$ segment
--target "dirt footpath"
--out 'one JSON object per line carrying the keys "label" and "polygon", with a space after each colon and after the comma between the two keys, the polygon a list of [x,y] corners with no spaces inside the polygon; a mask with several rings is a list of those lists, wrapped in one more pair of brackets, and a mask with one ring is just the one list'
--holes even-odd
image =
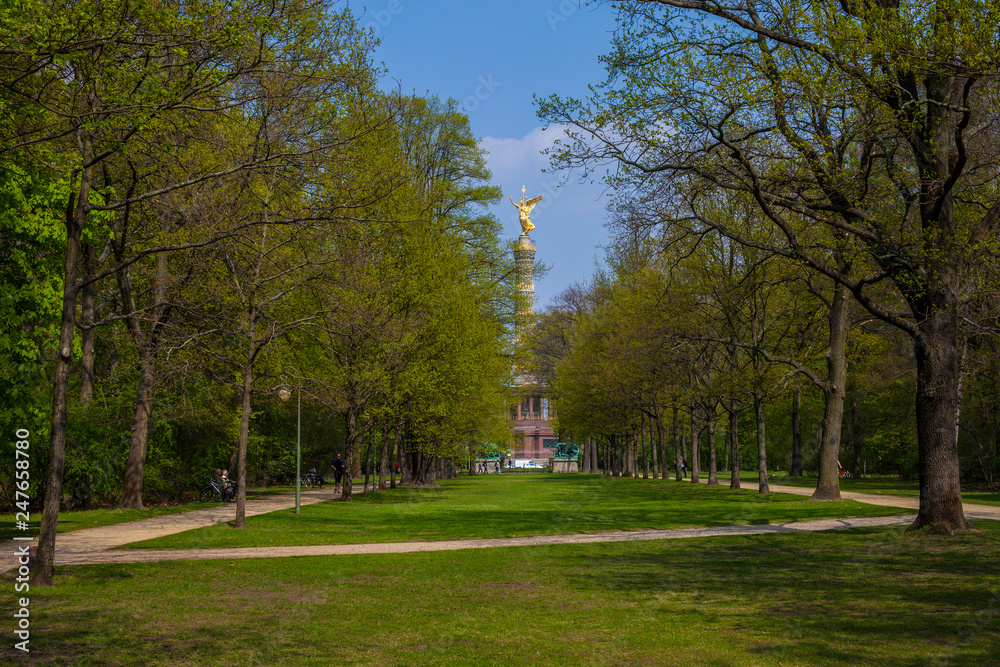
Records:
{"label": "dirt footpath", "polygon": [[106,551],[83,553],[61,553],[57,547],[56,565],[147,562],[174,560],[238,559],[283,557],[402,553],[508,547],[640,541],[735,535],[752,535],[774,533],[807,532],[864,527],[909,524],[916,515],[898,515],[887,517],[865,517],[845,519],[827,519],[768,525],[735,525],[710,528],[694,528],[659,530],[612,531],[590,534],[564,534],[511,538],[335,545],[201,549]]}
{"label": "dirt footpath", "polygon": [[[87,562],[86,557],[126,544],[155,538],[235,520],[235,504],[229,503],[224,505],[203,509],[193,510],[117,524],[57,534],[55,564]],[[247,501],[245,513],[246,517],[295,508],[294,493],[261,496]],[[16,549],[26,544],[37,545],[37,538],[29,542],[8,540],[2,550],[3,558],[0,562],[0,572],[16,567]],[[301,506],[334,500],[338,495],[330,487],[320,490],[302,490],[301,495]]]}

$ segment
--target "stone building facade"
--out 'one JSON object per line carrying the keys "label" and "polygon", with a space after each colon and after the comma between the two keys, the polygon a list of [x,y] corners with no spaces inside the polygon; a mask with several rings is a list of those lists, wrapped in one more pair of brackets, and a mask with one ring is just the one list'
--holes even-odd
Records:
{"label": "stone building facade", "polygon": [[545,463],[553,456],[556,445],[556,436],[550,422],[555,416],[548,398],[544,394],[541,388],[530,385],[522,385],[514,388],[513,395],[516,402],[509,410],[508,419],[512,435],[510,447],[514,459],[530,459],[541,464]]}

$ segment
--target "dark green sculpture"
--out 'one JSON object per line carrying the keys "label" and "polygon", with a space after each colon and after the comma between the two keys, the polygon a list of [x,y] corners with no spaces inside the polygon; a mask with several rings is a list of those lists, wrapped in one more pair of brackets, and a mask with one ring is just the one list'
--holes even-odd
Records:
{"label": "dark green sculpture", "polygon": [[576,444],[558,443],[556,449],[554,456],[555,459],[574,459],[578,458],[579,448]]}

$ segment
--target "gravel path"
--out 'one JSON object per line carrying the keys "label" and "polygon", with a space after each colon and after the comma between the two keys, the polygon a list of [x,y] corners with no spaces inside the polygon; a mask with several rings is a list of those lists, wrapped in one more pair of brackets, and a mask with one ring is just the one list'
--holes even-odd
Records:
{"label": "gravel path", "polygon": [[866,517],[846,519],[827,519],[768,525],[734,525],[711,528],[694,528],[659,530],[612,531],[590,534],[564,534],[511,538],[335,545],[200,549],[107,551],[71,554],[63,554],[57,550],[56,565],[103,563],[125,563],[176,560],[240,559],[255,558],[401,553],[526,546],[639,541],[734,535],[750,535],[774,533],[805,532],[888,525],[904,525],[913,521],[915,515],[898,515],[886,517]]}
{"label": "gravel path", "polygon": [[[57,535],[55,565],[144,562],[174,560],[239,559],[299,556],[401,553],[501,547],[634,541],[791,532],[809,532],[872,526],[904,525],[913,521],[915,515],[815,520],[768,525],[734,525],[711,528],[617,531],[509,538],[363,544],[199,549],[110,551],[118,546],[234,520],[235,508],[232,504],[207,509],[195,510],[119,524],[64,533]],[[294,508],[294,494],[264,496],[247,502],[246,517]],[[843,492],[843,498],[883,506],[918,509],[918,499],[909,497]],[[17,568],[17,548],[36,541],[7,541],[2,552],[0,572]],[[965,503],[965,515],[970,518],[1000,520],[1000,507]],[[302,491],[302,506],[332,500],[337,495],[329,489]],[[770,484],[771,491],[809,496],[812,489]]]}

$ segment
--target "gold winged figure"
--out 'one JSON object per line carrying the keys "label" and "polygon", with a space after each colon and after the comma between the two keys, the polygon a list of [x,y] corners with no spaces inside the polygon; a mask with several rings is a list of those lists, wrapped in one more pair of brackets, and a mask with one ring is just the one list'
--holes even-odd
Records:
{"label": "gold winged figure", "polygon": [[522,230],[525,235],[536,227],[529,220],[529,213],[540,200],[544,197],[540,195],[532,198],[525,201],[526,186],[522,186],[522,195],[519,203],[513,202],[512,198],[508,197],[513,205],[519,210],[519,220]]}

